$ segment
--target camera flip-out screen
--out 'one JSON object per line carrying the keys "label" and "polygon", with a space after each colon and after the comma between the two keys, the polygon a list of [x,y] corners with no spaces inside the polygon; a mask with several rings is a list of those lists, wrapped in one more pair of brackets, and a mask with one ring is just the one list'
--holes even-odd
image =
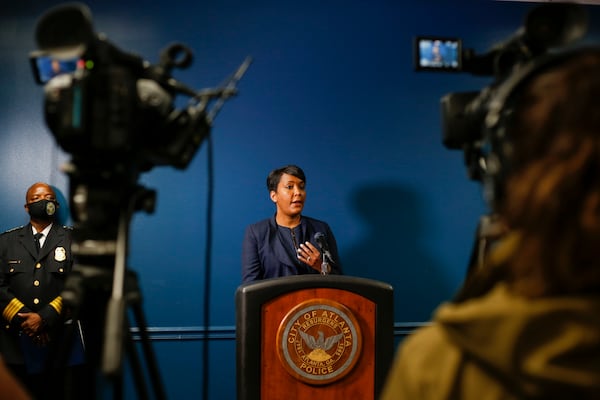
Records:
{"label": "camera flip-out screen", "polygon": [[79,58],[68,59],[64,60],[48,56],[39,55],[37,56],[31,56],[30,59],[31,64],[36,82],[40,84],[44,84],[57,75],[74,72],[76,70]]}
{"label": "camera flip-out screen", "polygon": [[417,36],[414,44],[415,52],[415,70],[450,71],[462,71],[461,46],[461,41],[458,39],[448,38]]}

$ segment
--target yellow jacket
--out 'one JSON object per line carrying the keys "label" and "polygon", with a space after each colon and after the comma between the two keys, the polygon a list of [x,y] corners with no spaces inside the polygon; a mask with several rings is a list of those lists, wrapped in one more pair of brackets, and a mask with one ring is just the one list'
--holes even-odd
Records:
{"label": "yellow jacket", "polygon": [[510,292],[504,284],[498,284],[485,296],[455,304],[447,303],[438,308],[431,325],[417,330],[401,344],[383,390],[381,400],[403,399],[416,400],[443,399],[478,400],[517,399],[600,399],[600,295],[557,297],[532,300],[516,296]]}

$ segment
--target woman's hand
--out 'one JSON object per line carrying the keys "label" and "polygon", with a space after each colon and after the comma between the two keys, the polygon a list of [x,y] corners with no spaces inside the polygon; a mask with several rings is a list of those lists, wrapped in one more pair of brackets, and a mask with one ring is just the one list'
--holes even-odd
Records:
{"label": "woman's hand", "polygon": [[319,250],[311,243],[307,241],[307,242],[300,244],[300,246],[297,250],[297,255],[298,259],[317,271],[321,271],[321,254]]}

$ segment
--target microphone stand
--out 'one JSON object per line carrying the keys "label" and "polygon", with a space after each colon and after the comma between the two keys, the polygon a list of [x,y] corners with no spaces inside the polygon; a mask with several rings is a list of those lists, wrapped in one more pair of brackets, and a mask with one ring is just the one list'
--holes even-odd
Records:
{"label": "microphone stand", "polygon": [[319,246],[322,258],[321,271],[321,275],[328,275],[331,270],[329,262],[333,262],[329,250],[328,245],[325,238],[325,234],[321,232],[317,232],[314,237],[317,244]]}
{"label": "microphone stand", "polygon": [[328,275],[331,269],[330,268],[328,259],[329,260],[330,259],[329,252],[325,252],[321,246],[322,261],[321,268],[321,275]]}

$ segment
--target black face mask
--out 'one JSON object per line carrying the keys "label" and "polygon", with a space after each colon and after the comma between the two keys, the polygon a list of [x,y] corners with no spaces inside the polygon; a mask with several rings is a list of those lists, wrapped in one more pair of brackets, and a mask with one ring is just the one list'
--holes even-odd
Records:
{"label": "black face mask", "polygon": [[57,209],[58,203],[55,201],[49,200],[41,200],[27,204],[30,216],[35,219],[40,220],[49,221],[53,219],[55,215]]}

